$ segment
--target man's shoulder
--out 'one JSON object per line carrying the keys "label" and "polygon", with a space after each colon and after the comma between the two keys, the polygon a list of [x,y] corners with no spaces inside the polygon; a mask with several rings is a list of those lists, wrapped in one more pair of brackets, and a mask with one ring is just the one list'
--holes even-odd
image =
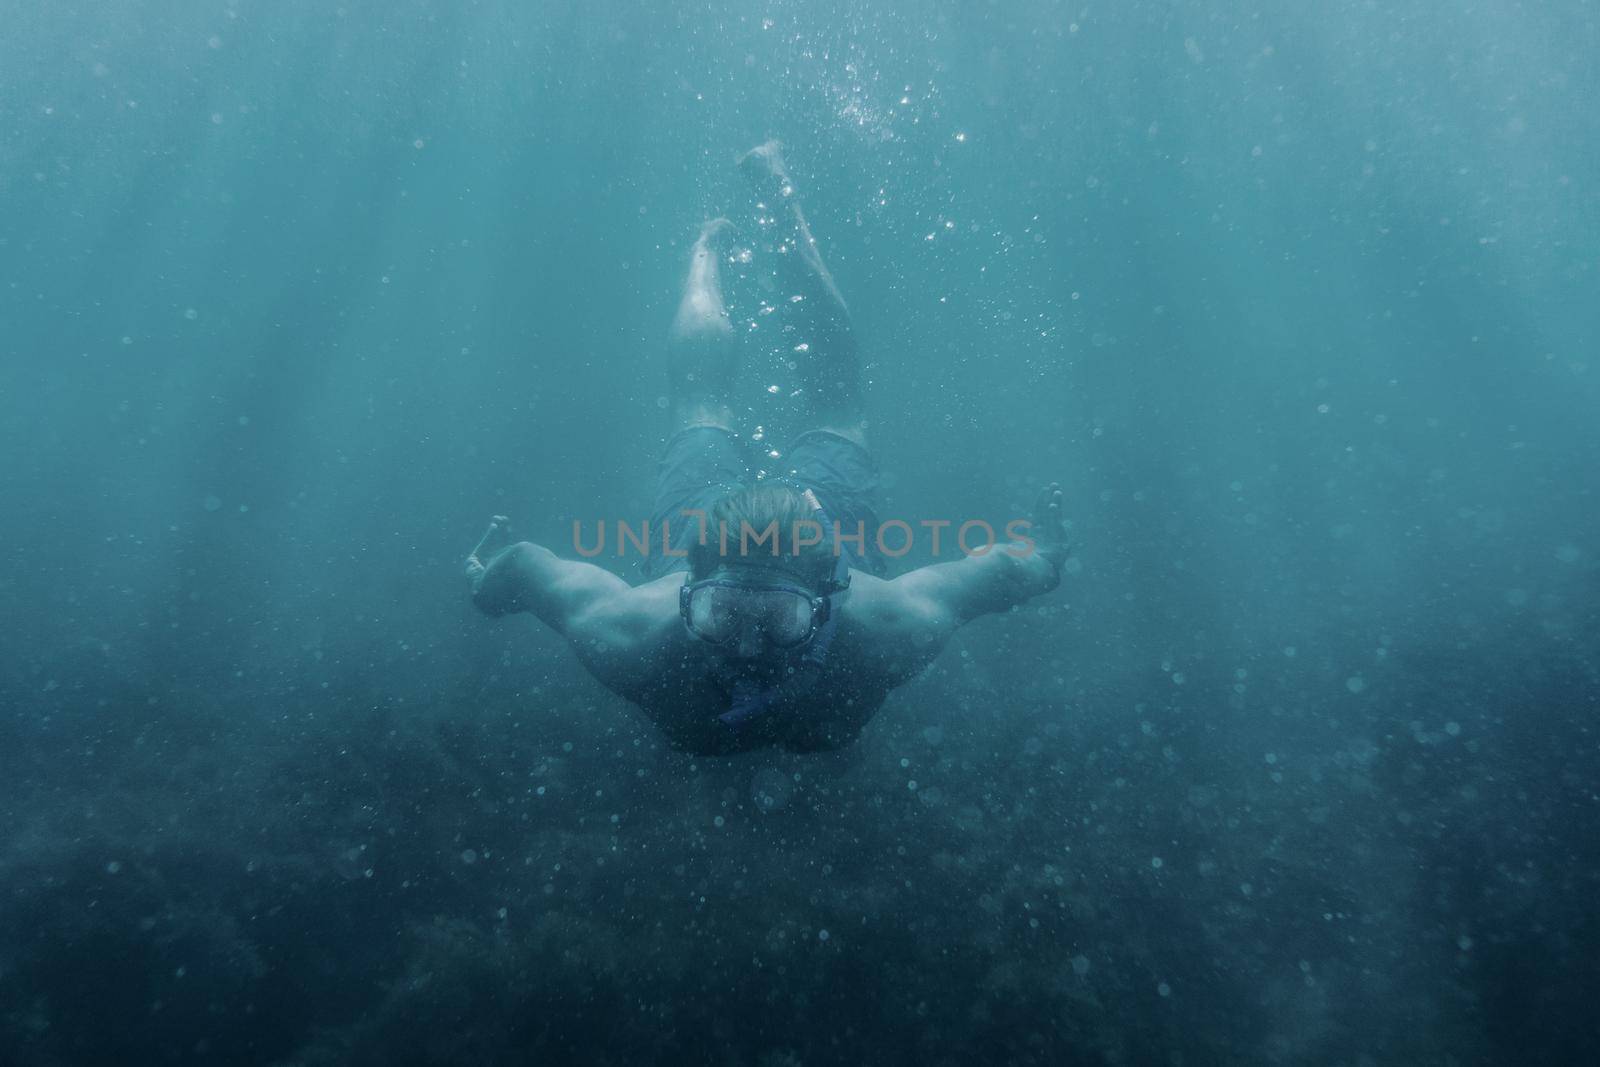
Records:
{"label": "man's shoulder", "polygon": [[915,572],[893,579],[886,579],[862,572],[852,571],[850,586],[839,605],[843,618],[872,630],[919,625],[929,608],[914,579]]}
{"label": "man's shoulder", "polygon": [[638,651],[641,647],[663,642],[672,632],[678,619],[677,590],[681,583],[681,576],[667,576],[617,590],[596,600],[575,620],[568,634],[574,644],[599,641],[618,651]]}
{"label": "man's shoulder", "polygon": [[853,576],[848,603],[843,606],[840,643],[849,649],[850,662],[886,691],[902,683],[925,668],[940,652],[952,628],[940,619],[936,602],[925,594],[909,574],[889,581],[869,575]]}

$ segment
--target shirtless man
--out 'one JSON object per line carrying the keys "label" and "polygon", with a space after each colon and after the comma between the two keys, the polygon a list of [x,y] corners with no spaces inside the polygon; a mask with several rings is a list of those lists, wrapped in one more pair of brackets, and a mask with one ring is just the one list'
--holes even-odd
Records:
{"label": "shirtless man", "polygon": [[[731,226],[724,218],[707,223],[692,251],[688,279],[669,339],[670,404],[675,431],[663,452],[650,536],[668,522],[677,556],[654,551],[646,561],[648,579],[637,587],[591,563],[564,559],[530,542],[510,543],[507,519],[497,515],[465,565],[474,604],[490,616],[529,611],[565,637],[595,679],[641,708],[675,747],[700,754],[722,754],[775,744],[797,752],[834,748],[851,742],[893,689],[931,664],[956,628],[981,615],[1001,612],[1056,588],[1068,550],[1059,487],[1053,482],[1038,495],[1030,538],[884,580],[873,506],[877,480],[862,421],[857,350],[846,307],[817,249],[775,141],[752,150],[739,162],[777,233],[780,296],[763,310],[761,329],[778,329],[796,364],[806,427],[774,464],[787,472],[753,481],[749,442],[733,431],[732,389],[738,364],[738,339],[724,303],[718,266]],[[750,541],[741,531],[765,532],[776,522],[777,541]]]}

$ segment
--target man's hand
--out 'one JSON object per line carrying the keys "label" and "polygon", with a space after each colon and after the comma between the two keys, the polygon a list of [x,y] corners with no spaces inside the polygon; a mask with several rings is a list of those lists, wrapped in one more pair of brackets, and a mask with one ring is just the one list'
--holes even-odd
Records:
{"label": "man's hand", "polygon": [[903,635],[902,644],[916,650],[903,658],[905,671],[925,665],[958,627],[982,615],[1006,612],[1059,586],[1062,567],[1069,553],[1060,485],[1052,481],[1041,490],[1033,508],[1029,536],[980,554],[964,555],[961,559],[927,565],[887,582],[864,582],[862,589],[873,593],[863,609],[858,601],[851,607],[871,613],[872,624]]}
{"label": "man's hand", "polygon": [[476,594],[481,584],[489,562],[510,543],[510,520],[504,515],[494,515],[484,535],[466,558],[464,572],[472,587],[472,591]]}
{"label": "man's hand", "polygon": [[1053,589],[1059,584],[1061,569],[1070,552],[1062,506],[1062,494],[1059,483],[1051,482],[1042,489],[1035,503],[1032,528],[1037,553],[1050,567],[1052,578],[1049,588]]}

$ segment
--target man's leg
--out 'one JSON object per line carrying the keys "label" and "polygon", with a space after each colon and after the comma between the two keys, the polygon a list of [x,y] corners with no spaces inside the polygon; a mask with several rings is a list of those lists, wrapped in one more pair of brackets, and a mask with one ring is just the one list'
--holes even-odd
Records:
{"label": "man's leg", "polygon": [[729,429],[733,420],[731,401],[738,365],[738,340],[726,309],[721,288],[719,262],[733,224],[721,218],[706,223],[692,250],[689,270],[680,304],[669,335],[669,390],[675,432],[694,426],[711,426]]}
{"label": "man's leg", "polygon": [[739,165],[779,227],[778,240],[781,314],[792,329],[789,345],[804,398],[807,429],[825,429],[864,445],[857,347],[847,307],[821,256],[783,162],[780,143],[772,140],[746,153]]}
{"label": "man's leg", "polygon": [[[720,263],[733,229],[727,219],[707,221],[691,253],[689,270],[680,304],[669,334],[669,389],[673,425],[658,465],[657,484],[650,525],[652,547],[643,569],[647,578],[656,578],[686,566],[681,556],[701,529],[687,511],[707,514],[716,501],[740,489],[749,474],[744,442],[733,430],[732,392],[737,373],[739,340],[726,310],[720,282]],[[670,529],[672,554],[667,556],[662,539]]]}

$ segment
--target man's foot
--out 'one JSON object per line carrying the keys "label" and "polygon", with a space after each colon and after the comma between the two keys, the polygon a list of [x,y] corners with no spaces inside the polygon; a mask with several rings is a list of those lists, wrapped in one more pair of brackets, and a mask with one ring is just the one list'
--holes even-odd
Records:
{"label": "man's foot", "polygon": [[489,527],[479,542],[471,551],[465,562],[465,576],[472,582],[475,590],[489,562],[501,551],[511,543],[510,521],[506,516],[497,515],[492,517]]}
{"label": "man's foot", "polygon": [[719,217],[705,222],[694,245],[694,255],[698,256],[707,251],[720,254],[730,249],[737,235],[737,228],[727,217]]}
{"label": "man's foot", "polygon": [[680,305],[671,330],[671,336],[678,341],[723,341],[733,336],[733,329],[725,305],[721,286],[720,265],[727,254],[736,233],[734,225],[727,218],[715,218],[705,223],[691,250],[689,271]]}
{"label": "man's foot", "polygon": [[774,139],[752,149],[739,159],[738,165],[761,201],[771,207],[775,207],[794,194],[795,190],[784,163],[781,143]]}

